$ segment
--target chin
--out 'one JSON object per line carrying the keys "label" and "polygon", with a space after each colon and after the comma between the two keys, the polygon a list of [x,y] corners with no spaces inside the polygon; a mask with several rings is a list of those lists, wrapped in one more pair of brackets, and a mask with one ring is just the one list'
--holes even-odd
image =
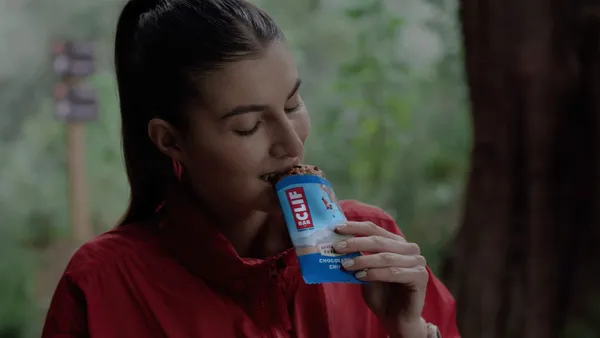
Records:
{"label": "chin", "polygon": [[254,200],[256,203],[256,209],[264,212],[271,213],[281,213],[279,202],[276,194],[272,187],[270,187],[264,191],[257,196]]}

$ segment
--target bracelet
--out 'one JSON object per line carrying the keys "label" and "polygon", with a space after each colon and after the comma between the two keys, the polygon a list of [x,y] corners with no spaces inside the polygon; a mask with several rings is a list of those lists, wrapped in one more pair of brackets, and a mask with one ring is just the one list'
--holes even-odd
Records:
{"label": "bracelet", "polygon": [[427,338],[442,338],[441,335],[441,334],[437,326],[431,323],[428,323],[427,326]]}

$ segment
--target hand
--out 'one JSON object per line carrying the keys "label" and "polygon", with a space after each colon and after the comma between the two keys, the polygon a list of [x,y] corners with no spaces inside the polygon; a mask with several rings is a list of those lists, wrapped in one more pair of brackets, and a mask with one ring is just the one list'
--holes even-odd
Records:
{"label": "hand", "polygon": [[351,260],[346,260],[341,263],[346,271],[356,271],[355,275],[359,280],[371,282],[363,285],[363,298],[371,310],[375,313],[391,336],[397,335],[403,338],[425,338],[427,334],[425,321],[421,317],[429,275],[426,269],[426,260],[420,253],[419,245],[413,243],[409,243],[402,237],[392,233],[370,222],[348,222],[344,225],[339,226],[335,229],[339,234],[359,236],[334,243],[333,248],[339,253],[347,253],[360,252],[366,254]]}

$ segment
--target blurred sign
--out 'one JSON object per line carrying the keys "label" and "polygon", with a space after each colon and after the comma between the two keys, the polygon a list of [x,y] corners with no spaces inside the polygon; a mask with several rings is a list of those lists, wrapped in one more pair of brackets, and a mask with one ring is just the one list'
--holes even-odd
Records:
{"label": "blurred sign", "polygon": [[98,112],[97,95],[94,89],[84,84],[78,84],[72,87],[68,87],[62,83],[57,86],[55,90],[55,97],[57,113],[57,117],[70,121],[87,121],[96,119]]}
{"label": "blurred sign", "polygon": [[54,58],[53,63],[53,68],[56,74],[62,77],[83,77],[91,75],[95,69],[94,49],[92,43],[72,42],[55,42],[52,48]]}
{"label": "blurred sign", "polygon": [[52,44],[53,65],[54,72],[60,77],[61,82],[56,85],[54,92],[54,96],[56,104],[56,113],[58,117],[67,121],[79,122],[92,120],[97,118],[98,110],[97,95],[93,88],[81,83],[84,78],[93,74],[95,70],[95,57],[93,44],[85,42],[59,41]]}

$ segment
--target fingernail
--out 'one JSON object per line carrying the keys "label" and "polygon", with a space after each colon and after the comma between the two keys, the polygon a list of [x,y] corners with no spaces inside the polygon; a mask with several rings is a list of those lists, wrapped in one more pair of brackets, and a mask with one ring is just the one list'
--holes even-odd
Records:
{"label": "fingernail", "polygon": [[345,228],[346,226],[346,224],[339,224],[341,225],[336,225],[335,228],[337,230],[341,230]]}
{"label": "fingernail", "polygon": [[367,276],[367,272],[366,270],[362,270],[357,272],[356,271],[355,276],[358,280],[359,279],[363,278]]}
{"label": "fingernail", "polygon": [[333,244],[334,249],[342,249],[346,247],[347,247],[347,242],[345,241],[339,241],[341,242],[337,242]]}
{"label": "fingernail", "polygon": [[342,260],[341,263],[344,268],[347,268],[353,266],[355,263],[356,262],[352,259],[344,259],[346,260]]}

